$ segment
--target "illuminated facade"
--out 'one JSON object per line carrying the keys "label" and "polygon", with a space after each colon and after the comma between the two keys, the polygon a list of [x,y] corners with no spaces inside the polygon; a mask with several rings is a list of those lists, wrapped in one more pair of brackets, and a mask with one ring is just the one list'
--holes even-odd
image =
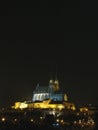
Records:
{"label": "illuminated facade", "polygon": [[30,109],[34,108],[32,109],[58,109],[56,110],[68,109],[75,110],[76,109],[74,104],[69,102],[63,102],[51,101],[49,98],[48,100],[33,102],[29,103],[25,101],[26,102],[16,102],[14,106],[12,106],[12,108],[17,109],[22,109],[20,110],[28,108]]}
{"label": "illuminated facade", "polygon": [[61,109],[59,110],[64,109],[70,109],[75,110],[75,105],[72,103],[68,102],[68,99],[66,94],[60,91],[59,84],[58,80],[52,81],[54,80],[50,80],[49,83],[49,85],[45,87],[46,86],[41,86],[37,85],[35,91],[33,92],[33,96],[32,101],[28,102],[27,101],[21,102],[16,102],[14,107],[13,105],[12,108],[19,109],[23,109],[28,108],[30,109],[35,108],[36,110],[36,108],[40,109],[38,108],[43,109]]}
{"label": "illuminated facade", "polygon": [[59,84],[58,80],[52,81],[54,80],[50,80],[49,83],[49,85],[47,86],[41,86],[37,85],[37,86],[34,92],[33,91],[33,96],[32,101],[34,102],[39,101],[43,101],[49,99],[50,99],[54,101],[67,101],[67,95],[60,91]]}

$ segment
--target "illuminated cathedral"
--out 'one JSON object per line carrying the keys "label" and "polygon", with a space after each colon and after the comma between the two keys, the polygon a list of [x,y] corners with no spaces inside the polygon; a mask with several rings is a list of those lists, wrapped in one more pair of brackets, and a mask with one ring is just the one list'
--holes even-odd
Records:
{"label": "illuminated cathedral", "polygon": [[72,103],[68,101],[68,99],[67,94],[61,91],[59,86],[59,82],[56,78],[55,80],[50,80],[48,85],[46,86],[41,86],[38,84],[33,92],[33,94],[32,101],[28,102],[29,101],[19,102],[15,102],[15,105],[11,107],[13,108],[18,109],[26,109],[24,108],[33,109],[31,108],[36,109],[60,109],[60,110],[63,109],[68,109],[75,110],[75,105]]}
{"label": "illuminated cathedral", "polygon": [[37,85],[35,90],[33,92],[33,96],[32,101],[34,102],[39,101],[43,101],[49,99],[51,99],[53,101],[67,101],[67,95],[64,93],[60,91],[59,85],[59,81],[56,79],[55,81],[51,80],[49,81],[49,85],[47,86],[40,86],[39,84]]}

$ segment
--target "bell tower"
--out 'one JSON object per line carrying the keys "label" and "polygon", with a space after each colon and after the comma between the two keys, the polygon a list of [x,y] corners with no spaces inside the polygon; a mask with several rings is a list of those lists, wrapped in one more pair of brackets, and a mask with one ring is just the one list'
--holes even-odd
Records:
{"label": "bell tower", "polygon": [[54,91],[59,91],[60,87],[59,89],[59,81],[56,79],[55,78],[54,85]]}
{"label": "bell tower", "polygon": [[49,94],[52,94],[53,93],[54,83],[53,79],[50,79],[49,84]]}
{"label": "bell tower", "polygon": [[60,87],[59,89],[59,82],[57,78],[57,72],[56,72],[54,84],[54,91],[59,91]]}

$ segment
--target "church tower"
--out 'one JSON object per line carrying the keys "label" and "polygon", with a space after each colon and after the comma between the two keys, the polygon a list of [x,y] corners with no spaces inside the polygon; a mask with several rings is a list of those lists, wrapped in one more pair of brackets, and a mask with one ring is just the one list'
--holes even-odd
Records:
{"label": "church tower", "polygon": [[58,92],[60,88],[59,87],[59,82],[57,78],[57,71],[56,74],[54,84],[54,89],[55,93],[57,90]]}
{"label": "church tower", "polygon": [[54,83],[53,79],[50,79],[49,84],[49,93],[52,94],[53,92],[54,87]]}
{"label": "church tower", "polygon": [[59,81],[56,79],[55,78],[54,85],[54,91],[59,91],[60,87],[59,89]]}

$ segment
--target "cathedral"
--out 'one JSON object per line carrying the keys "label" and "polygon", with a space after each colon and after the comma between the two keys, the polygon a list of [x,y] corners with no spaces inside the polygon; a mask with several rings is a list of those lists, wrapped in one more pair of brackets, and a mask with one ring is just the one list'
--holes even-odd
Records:
{"label": "cathedral", "polygon": [[56,79],[55,81],[51,80],[49,81],[49,85],[47,86],[39,86],[39,84],[37,85],[35,90],[33,92],[33,96],[32,100],[33,102],[42,101],[49,99],[51,99],[53,101],[67,101],[67,95],[64,93],[60,91],[59,85],[59,81]]}
{"label": "cathedral", "polygon": [[19,102],[15,102],[15,105],[11,107],[13,108],[18,109],[26,109],[24,108],[33,109],[31,108],[36,109],[60,109],[60,110],[63,109],[68,109],[75,110],[75,105],[72,103],[68,101],[68,99],[67,94],[61,91],[59,86],[59,82],[56,78],[55,80],[50,80],[48,85],[46,86],[41,86],[38,84],[33,92],[33,94],[32,101],[28,102],[29,101]]}

